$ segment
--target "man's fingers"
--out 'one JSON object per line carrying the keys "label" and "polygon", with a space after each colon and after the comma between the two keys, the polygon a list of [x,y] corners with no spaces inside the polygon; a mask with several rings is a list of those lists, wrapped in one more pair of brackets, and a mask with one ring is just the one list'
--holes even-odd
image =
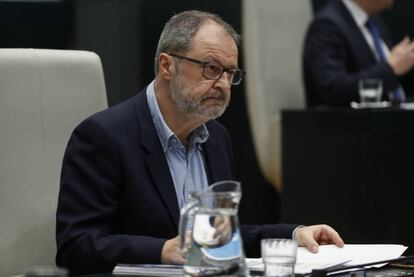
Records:
{"label": "man's fingers", "polygon": [[305,237],[303,242],[306,247],[313,253],[317,253],[319,249],[319,246],[315,239],[314,240],[312,236],[309,236]]}
{"label": "man's fingers", "polygon": [[406,45],[410,43],[410,38],[407,36],[406,35],[403,39],[403,40],[399,41],[401,42],[397,44],[399,45]]}
{"label": "man's fingers", "polygon": [[338,233],[331,227],[327,225],[316,225],[303,227],[298,228],[296,232],[295,239],[298,241],[299,245],[306,246],[310,251],[314,253],[318,252],[319,248],[319,244],[331,244],[333,243],[339,247],[343,247],[344,243],[342,239]]}
{"label": "man's fingers", "polygon": [[161,252],[161,263],[166,264],[182,264],[185,262],[185,258],[180,248],[179,236],[178,238],[178,236],[174,238],[166,241],[163,246]]}
{"label": "man's fingers", "polygon": [[[333,243],[339,247],[343,247],[344,243],[342,239],[338,233],[331,227],[327,225],[323,225],[322,228],[321,238],[320,236],[319,241],[321,243]],[[317,236],[316,239],[318,240]]]}
{"label": "man's fingers", "polygon": [[319,249],[319,248],[318,244],[316,240],[320,233],[320,228],[314,228],[314,226],[310,226],[308,227],[299,227],[296,232],[295,238],[297,241],[299,245],[307,247],[310,252],[317,253]]}
{"label": "man's fingers", "polygon": [[343,247],[344,246],[344,242],[337,232],[336,231],[332,229],[331,234],[331,239],[335,244],[336,245],[339,247]]}

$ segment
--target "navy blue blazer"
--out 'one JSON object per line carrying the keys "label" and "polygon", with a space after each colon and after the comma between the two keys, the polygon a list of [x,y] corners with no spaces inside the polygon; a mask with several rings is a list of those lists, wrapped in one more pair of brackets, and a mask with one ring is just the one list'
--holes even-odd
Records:
{"label": "navy blue blazer", "polygon": [[[358,80],[362,78],[382,78],[383,84],[384,98],[388,92],[393,91],[400,85],[400,81],[386,62],[377,62],[372,51],[349,12],[344,5],[341,0],[330,0],[326,6],[316,16],[309,27],[305,40],[303,54],[303,73],[305,85],[307,105],[312,106],[322,105],[343,106],[349,107],[351,101],[359,101],[358,90]],[[385,25],[379,17],[374,18],[379,27],[382,38],[390,49],[394,46]],[[405,91],[409,95],[414,80],[411,75]]]}
{"label": "navy blue blazer", "polygon": [[[118,105],[93,115],[76,127],[68,143],[63,162],[57,214],[57,224],[56,228],[57,250],[56,262],[58,266],[67,267],[72,274],[81,274],[101,272],[110,272],[117,263],[160,263],[161,250],[165,241],[176,236],[179,222],[179,209],[172,177],[150,114],[145,89],[141,93]],[[232,168],[232,154],[230,138],[226,128],[216,121],[212,120],[205,124],[211,136],[203,146],[206,160],[209,183],[221,180],[233,179]],[[277,224],[262,226],[242,226],[241,230],[247,255],[259,255],[260,239],[266,237],[291,237],[293,229],[298,225]]]}

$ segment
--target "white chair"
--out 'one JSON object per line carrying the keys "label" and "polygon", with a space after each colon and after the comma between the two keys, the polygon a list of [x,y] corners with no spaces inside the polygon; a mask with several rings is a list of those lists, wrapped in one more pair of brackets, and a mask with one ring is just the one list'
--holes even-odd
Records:
{"label": "white chair", "polygon": [[20,274],[28,267],[36,265],[53,265],[56,252],[55,233],[55,217],[61,164],[65,147],[72,130],[82,119],[95,112],[107,107],[106,93],[101,62],[96,54],[84,51],[32,49],[0,49],[0,276]]}
{"label": "white chair", "polygon": [[280,110],[290,108],[305,108],[305,99],[303,89],[301,68],[302,45],[306,29],[311,19],[311,1],[295,0],[244,0],[243,5],[244,55],[247,74],[247,103],[255,147],[260,167],[265,177],[280,191],[282,187],[281,121]]}

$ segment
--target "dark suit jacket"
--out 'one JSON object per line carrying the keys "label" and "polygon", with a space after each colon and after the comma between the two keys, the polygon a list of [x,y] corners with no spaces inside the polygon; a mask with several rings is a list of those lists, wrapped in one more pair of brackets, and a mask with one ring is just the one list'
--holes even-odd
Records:
{"label": "dark suit jacket", "polygon": [[[72,274],[79,274],[111,271],[116,263],[160,263],[161,250],[165,241],[176,236],[179,219],[179,210],[172,177],[152,120],[144,90],[136,96],[118,105],[96,114],[85,120],[74,130],[67,147],[63,162],[57,216],[57,265],[69,268]],[[213,120],[206,124],[210,134],[208,141],[204,145],[209,183],[221,180],[232,179],[232,158],[230,137],[224,126]],[[279,224],[263,226],[242,226],[242,234],[247,255],[259,255],[259,242],[262,237],[290,237],[296,225]]]}
{"label": "dark suit jacket", "polygon": [[[405,80],[399,80],[386,62],[378,62],[351,15],[344,5],[341,0],[331,0],[313,20],[308,30],[305,41],[303,56],[303,72],[306,92],[307,106],[313,106],[322,105],[345,106],[349,107],[351,101],[359,101],[358,90],[358,80],[362,78],[381,78],[383,82],[383,96],[386,97],[388,92],[393,91],[402,83],[407,94],[412,90],[414,82],[412,75]],[[379,27],[382,38],[389,48],[393,47],[390,37],[382,20],[377,17],[375,19]]]}

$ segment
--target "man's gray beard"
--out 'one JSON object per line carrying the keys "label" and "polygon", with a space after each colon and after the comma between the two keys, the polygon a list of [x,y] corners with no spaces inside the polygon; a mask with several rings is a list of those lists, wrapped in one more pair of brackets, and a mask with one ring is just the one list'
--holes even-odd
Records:
{"label": "man's gray beard", "polygon": [[[173,101],[180,110],[187,114],[194,115],[198,117],[202,117],[211,119],[215,119],[219,117],[224,113],[226,109],[229,104],[229,97],[226,97],[225,93],[218,90],[211,92],[196,100],[193,100],[189,97],[190,93],[184,89],[180,81],[180,77],[178,77],[173,79],[171,90],[171,97]],[[208,108],[208,106],[202,104],[203,100],[210,97],[216,97],[223,98],[225,102],[224,105],[218,108]]]}

